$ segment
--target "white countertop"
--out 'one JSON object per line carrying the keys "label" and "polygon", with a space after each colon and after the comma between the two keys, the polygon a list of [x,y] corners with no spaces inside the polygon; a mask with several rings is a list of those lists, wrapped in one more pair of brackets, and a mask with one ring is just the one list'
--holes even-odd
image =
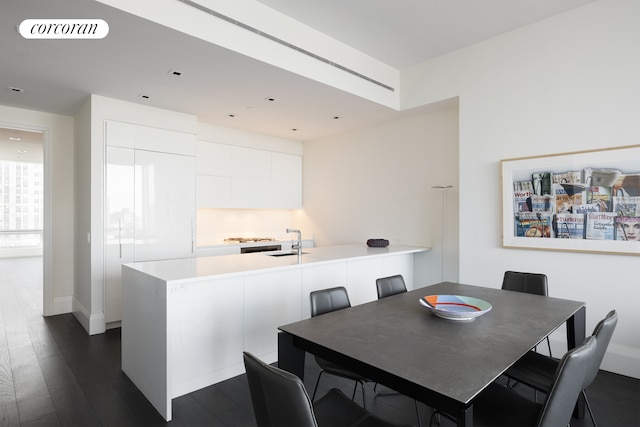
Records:
{"label": "white countertop", "polygon": [[303,254],[299,263],[297,255],[277,257],[268,255],[268,252],[245,254],[226,255],[131,263],[126,265],[137,270],[165,281],[178,281],[208,278],[212,276],[223,276],[262,272],[269,270],[288,268],[298,268],[306,265],[350,259],[397,254],[423,252],[431,249],[425,247],[392,245],[385,248],[371,248],[364,245],[353,244],[348,245],[308,248],[303,248]]}

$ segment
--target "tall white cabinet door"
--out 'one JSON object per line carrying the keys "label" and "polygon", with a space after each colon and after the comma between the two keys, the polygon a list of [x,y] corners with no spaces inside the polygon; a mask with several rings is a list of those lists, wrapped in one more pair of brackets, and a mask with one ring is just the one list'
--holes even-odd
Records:
{"label": "tall white cabinet door", "polygon": [[134,261],[133,239],[134,235],[134,149],[107,146],[106,153],[105,245],[105,321],[109,323],[121,320],[121,264]]}
{"label": "tall white cabinet door", "polygon": [[135,261],[141,261],[180,258],[195,256],[195,157],[139,150],[135,150]]}
{"label": "tall white cabinet door", "polygon": [[279,208],[300,209],[302,206],[302,156],[279,153],[272,153],[271,158],[272,166],[271,187],[270,202],[273,207]]}

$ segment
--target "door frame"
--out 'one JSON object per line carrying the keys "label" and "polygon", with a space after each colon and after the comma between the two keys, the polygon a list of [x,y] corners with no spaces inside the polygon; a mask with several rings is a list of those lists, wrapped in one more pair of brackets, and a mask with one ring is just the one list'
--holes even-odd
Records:
{"label": "door frame", "polygon": [[52,175],[51,131],[48,126],[0,121],[0,127],[4,128],[42,133],[43,137],[43,171],[44,175],[43,192],[43,214],[44,212],[43,222],[43,305],[42,303],[43,316],[49,316],[55,314],[53,311],[53,288],[52,284],[53,270],[51,255],[53,246],[52,241]]}

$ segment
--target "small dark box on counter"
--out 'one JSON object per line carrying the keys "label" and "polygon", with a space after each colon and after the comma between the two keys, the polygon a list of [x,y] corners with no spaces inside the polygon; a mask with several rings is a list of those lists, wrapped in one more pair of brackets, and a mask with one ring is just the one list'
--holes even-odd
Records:
{"label": "small dark box on counter", "polygon": [[368,239],[367,242],[367,246],[372,247],[385,247],[389,246],[389,240],[383,239]]}

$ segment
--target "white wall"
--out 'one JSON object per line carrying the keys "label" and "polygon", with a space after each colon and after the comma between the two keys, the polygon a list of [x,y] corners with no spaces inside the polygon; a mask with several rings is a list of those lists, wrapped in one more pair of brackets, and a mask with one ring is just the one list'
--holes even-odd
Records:
{"label": "white wall", "polygon": [[458,148],[458,111],[456,103],[448,102],[444,108],[431,112],[426,112],[361,130],[326,139],[305,142],[303,165],[303,208],[297,225],[303,232],[313,233],[318,246],[352,243],[365,243],[368,238],[384,238],[395,244],[426,246],[434,248],[428,255],[426,281],[416,285],[439,282],[441,278],[441,191],[430,187],[447,184],[455,186],[445,194],[445,279],[457,280],[457,258],[458,172],[457,168]]}
{"label": "white wall", "polygon": [[[90,325],[92,308],[91,267],[91,245],[89,239],[89,235],[91,228],[91,99],[88,98],[76,114],[74,125],[75,148],[74,153],[74,170],[75,174],[74,187],[75,200],[74,209],[74,255],[73,260],[74,270],[72,311],[83,326],[87,331],[91,329]],[[95,309],[98,313],[103,311]]]}
{"label": "white wall", "polygon": [[45,142],[44,164],[45,168],[45,223],[44,290],[44,311],[46,315],[54,315],[70,311],[73,279],[73,209],[74,201],[73,192],[69,190],[73,187],[73,160],[74,156],[73,143],[73,117],[64,116],[29,110],[0,106],[0,124],[5,127],[11,127],[44,132]]}
{"label": "white wall", "polygon": [[[422,104],[453,96],[460,96],[460,280],[465,283],[499,287],[505,270],[545,272],[549,278],[551,296],[586,301],[588,333],[609,310],[617,309],[620,319],[603,365],[606,370],[640,378],[640,335],[636,329],[640,322],[638,279],[639,258],[634,256],[506,249],[501,247],[500,159],[636,144],[640,141],[640,48],[640,3],[636,0],[602,0],[415,67],[403,74],[404,102],[406,107]],[[565,344],[564,330],[554,334],[553,340],[558,355]]]}

